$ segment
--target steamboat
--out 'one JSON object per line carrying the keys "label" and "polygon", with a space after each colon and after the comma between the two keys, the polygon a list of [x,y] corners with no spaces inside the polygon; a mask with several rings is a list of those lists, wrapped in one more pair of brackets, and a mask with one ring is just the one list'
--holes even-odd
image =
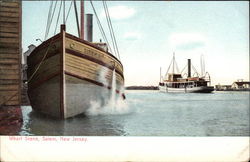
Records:
{"label": "steamboat", "polygon": [[[214,87],[210,86],[211,82],[209,73],[207,72],[206,71],[205,75],[199,76],[198,72],[196,70],[192,65],[191,63],[191,59],[188,59],[187,67],[188,69],[188,73],[183,74],[175,71],[176,68],[179,72],[177,64],[175,60],[175,55],[173,55],[173,58],[170,64],[167,72],[164,78],[163,78],[160,73],[159,91],[162,92],[172,92],[191,93],[210,93],[214,91]],[[196,71],[193,75],[192,77],[191,72],[192,66],[195,71]],[[172,73],[168,72],[172,64]],[[181,71],[184,71],[185,67],[184,69]]]}

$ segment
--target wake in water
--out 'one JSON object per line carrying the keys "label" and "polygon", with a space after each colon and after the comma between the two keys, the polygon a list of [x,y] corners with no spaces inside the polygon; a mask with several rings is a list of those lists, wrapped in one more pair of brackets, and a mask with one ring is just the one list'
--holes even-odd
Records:
{"label": "wake in water", "polygon": [[[131,111],[128,105],[125,100],[122,99],[121,95],[117,96],[116,91],[117,88],[116,81],[115,69],[114,68],[112,75],[112,81],[111,94],[107,104],[103,106],[102,105],[100,101],[92,101],[90,102],[91,106],[90,107],[85,114],[94,116],[97,115],[111,115],[122,114],[126,114],[131,113]],[[108,82],[106,78],[105,77],[108,72],[107,70],[102,70],[100,74],[99,80],[103,82],[101,83],[107,84]],[[124,93],[124,89],[123,86],[120,90],[120,93]]]}

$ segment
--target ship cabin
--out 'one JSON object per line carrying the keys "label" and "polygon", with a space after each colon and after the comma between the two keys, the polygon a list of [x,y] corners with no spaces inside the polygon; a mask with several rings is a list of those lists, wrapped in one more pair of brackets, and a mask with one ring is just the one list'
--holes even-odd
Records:
{"label": "ship cabin", "polygon": [[106,43],[98,42],[99,43],[93,42],[94,45],[97,46],[102,49],[106,52],[109,52],[108,47]]}
{"label": "ship cabin", "polygon": [[180,74],[168,74],[167,80],[165,80],[165,83],[160,83],[161,86],[164,86],[172,88],[189,88],[198,87],[207,86],[208,81],[205,80],[205,79],[197,77],[182,78],[182,75]]}
{"label": "ship cabin", "polygon": [[178,81],[178,80],[182,79],[182,75],[180,74],[173,74],[172,73],[168,74],[168,76],[167,81],[172,82]]}

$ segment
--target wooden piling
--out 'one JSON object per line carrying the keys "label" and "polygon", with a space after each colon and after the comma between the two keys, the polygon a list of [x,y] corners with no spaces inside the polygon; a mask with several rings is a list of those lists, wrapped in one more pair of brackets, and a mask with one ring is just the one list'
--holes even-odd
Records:
{"label": "wooden piling", "polygon": [[20,98],[21,90],[21,55],[22,51],[21,42],[21,38],[22,34],[21,29],[21,1],[17,0],[0,0],[0,106],[19,106],[21,102],[21,96]]}
{"label": "wooden piling", "polygon": [[0,0],[0,135],[9,135],[18,134],[22,124],[22,114],[20,106],[21,102],[21,60],[22,48],[21,44],[22,38],[22,18],[21,20],[22,14],[21,10],[22,8],[22,2],[19,0]]}

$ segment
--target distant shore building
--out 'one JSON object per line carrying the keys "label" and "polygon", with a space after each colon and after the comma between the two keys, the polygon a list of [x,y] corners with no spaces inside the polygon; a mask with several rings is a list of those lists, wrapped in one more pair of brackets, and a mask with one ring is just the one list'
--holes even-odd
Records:
{"label": "distant shore building", "polygon": [[220,85],[215,85],[215,89],[218,90],[231,90],[232,89],[232,85],[222,85],[218,84]]}
{"label": "distant shore building", "polygon": [[232,89],[242,90],[241,89],[243,90],[248,89],[250,89],[250,81],[247,81],[239,80],[237,81],[232,84]]}
{"label": "distant shore building", "polygon": [[238,80],[232,83],[234,84],[230,85],[219,85],[221,84],[215,85],[216,92],[217,91],[246,91],[250,90],[250,81],[243,81],[243,79],[240,79]]}
{"label": "distant shore building", "polygon": [[28,46],[28,50],[25,52],[23,54],[22,64],[27,64],[27,58],[36,47],[36,46],[32,44]]}
{"label": "distant shore building", "polygon": [[23,53],[22,62],[22,79],[24,82],[27,81],[27,58],[36,47],[36,46],[32,44],[28,46],[28,50],[27,51]]}

